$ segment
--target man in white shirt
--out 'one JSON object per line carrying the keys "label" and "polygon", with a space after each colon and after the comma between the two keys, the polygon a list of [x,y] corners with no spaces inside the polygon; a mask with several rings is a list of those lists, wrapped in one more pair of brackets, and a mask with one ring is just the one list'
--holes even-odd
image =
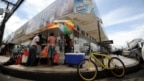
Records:
{"label": "man in white shirt", "polygon": [[42,36],[41,34],[37,35],[33,38],[33,39],[30,45],[29,51],[29,55],[27,63],[27,66],[35,66],[36,64],[36,60],[37,50],[37,46],[40,45],[40,40]]}
{"label": "man in white shirt", "polygon": [[40,39],[38,35],[36,35],[33,39],[31,43],[31,46],[35,45],[36,46],[37,46],[39,41],[40,41]]}

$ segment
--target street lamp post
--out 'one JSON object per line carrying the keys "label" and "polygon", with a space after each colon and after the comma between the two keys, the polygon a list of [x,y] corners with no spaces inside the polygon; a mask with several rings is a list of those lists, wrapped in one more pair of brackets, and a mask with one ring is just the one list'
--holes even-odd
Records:
{"label": "street lamp post", "polygon": [[[102,50],[103,52],[102,47],[101,35],[100,24],[101,22],[102,24],[102,20],[98,17],[97,17],[98,29],[99,41],[100,48],[100,52],[102,55]],[[101,61],[103,64],[104,62],[104,57],[100,57],[102,58]]]}
{"label": "street lamp post", "polygon": [[102,23],[102,21],[98,16],[97,18],[97,22],[98,26],[97,24],[98,28],[98,31],[99,39],[100,51],[101,53],[102,51],[102,45],[101,42],[102,44],[101,37],[101,32],[100,27],[100,23]]}

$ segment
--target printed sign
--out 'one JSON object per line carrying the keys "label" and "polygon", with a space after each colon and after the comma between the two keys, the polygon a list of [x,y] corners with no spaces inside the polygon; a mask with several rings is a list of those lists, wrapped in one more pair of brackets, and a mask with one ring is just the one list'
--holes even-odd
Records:
{"label": "printed sign", "polygon": [[94,5],[92,0],[75,0],[74,3],[74,12],[76,13],[80,13],[85,14],[86,13],[90,13],[94,14]]}

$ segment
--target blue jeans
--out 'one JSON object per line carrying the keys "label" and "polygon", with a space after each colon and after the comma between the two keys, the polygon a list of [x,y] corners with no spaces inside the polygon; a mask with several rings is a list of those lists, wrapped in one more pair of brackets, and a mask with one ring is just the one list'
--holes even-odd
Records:
{"label": "blue jeans", "polygon": [[53,46],[49,45],[48,50],[48,56],[49,58],[53,58],[56,51],[55,50],[55,46]]}

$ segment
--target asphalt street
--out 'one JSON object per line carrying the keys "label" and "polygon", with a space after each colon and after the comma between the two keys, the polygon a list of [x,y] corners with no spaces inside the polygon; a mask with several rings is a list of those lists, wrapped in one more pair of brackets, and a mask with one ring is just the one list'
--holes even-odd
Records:
{"label": "asphalt street", "polygon": [[127,74],[124,78],[119,78],[111,77],[97,80],[94,81],[144,81],[144,64],[143,64],[140,70],[136,72],[131,74]]}
{"label": "asphalt street", "polygon": [[23,79],[14,77],[0,73],[0,81],[33,81],[31,80]]}

